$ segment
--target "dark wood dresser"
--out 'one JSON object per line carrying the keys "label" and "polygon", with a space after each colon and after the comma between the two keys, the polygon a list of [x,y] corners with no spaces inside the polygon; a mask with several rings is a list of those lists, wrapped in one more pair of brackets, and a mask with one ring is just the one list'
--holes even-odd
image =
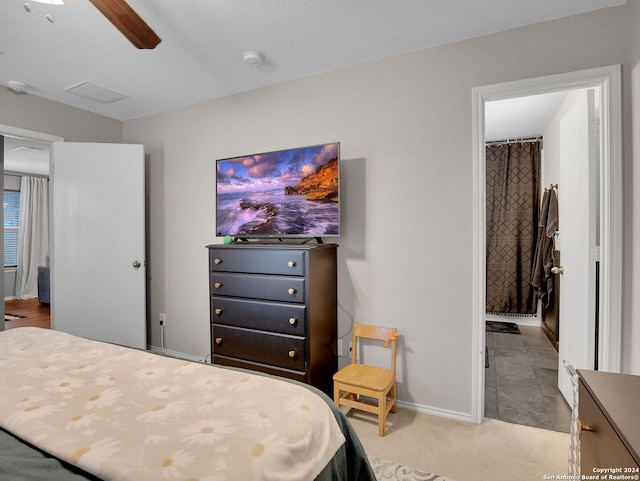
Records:
{"label": "dark wood dresser", "polygon": [[[581,474],[585,476],[599,475],[602,480],[604,474],[616,476],[622,475],[631,476],[627,478],[608,477],[605,479],[633,479],[640,474],[640,376],[584,370],[578,370],[579,379],[579,411]],[[610,467],[612,471],[599,471]]]}
{"label": "dark wood dresser", "polygon": [[296,245],[243,243],[209,245],[211,346],[213,363],[256,370],[308,383],[332,395],[332,375],[337,371],[337,358],[334,346],[337,336],[337,246],[333,244]]}

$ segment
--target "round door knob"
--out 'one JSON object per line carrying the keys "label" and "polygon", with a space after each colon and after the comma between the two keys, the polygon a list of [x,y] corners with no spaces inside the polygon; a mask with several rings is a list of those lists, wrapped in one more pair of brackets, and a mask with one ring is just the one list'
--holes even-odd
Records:
{"label": "round door knob", "polygon": [[218,282],[216,282],[215,284],[214,282],[214,286],[216,289],[220,289],[222,287],[222,283]]}
{"label": "round door knob", "polygon": [[560,267],[555,266],[551,268],[551,272],[554,274],[564,274],[564,267],[560,266]]}
{"label": "round door knob", "polygon": [[297,323],[298,322],[296,318],[292,317],[289,320],[290,325],[291,325],[295,326]]}
{"label": "round door knob", "polygon": [[296,355],[296,351],[294,350],[290,350],[288,354],[290,358],[294,359]]}
{"label": "round door knob", "polygon": [[223,311],[223,309],[221,308],[216,308],[215,310],[215,314],[220,315]]}
{"label": "round door knob", "polygon": [[214,260],[214,264],[221,264],[222,262],[222,260],[218,258],[215,258]]}
{"label": "round door knob", "polygon": [[289,288],[288,291],[289,294],[292,295],[296,294],[297,290],[294,288]]}
{"label": "round door knob", "polygon": [[221,337],[216,337],[215,340],[216,345],[221,345],[223,341],[223,338]]}
{"label": "round door knob", "polygon": [[295,261],[289,261],[288,264],[288,266],[292,268],[296,266],[297,265]]}
{"label": "round door knob", "polygon": [[134,269],[137,269],[141,267],[141,263],[140,262],[136,260],[137,261],[134,261],[132,265]]}

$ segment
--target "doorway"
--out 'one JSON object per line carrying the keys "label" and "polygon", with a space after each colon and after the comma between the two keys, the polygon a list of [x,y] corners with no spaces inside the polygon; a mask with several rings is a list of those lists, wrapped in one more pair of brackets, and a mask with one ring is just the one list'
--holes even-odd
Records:
{"label": "doorway", "polygon": [[[10,126],[4,125],[0,125],[0,135],[4,139],[2,151],[2,157],[3,175],[6,171],[19,170],[11,163],[11,159],[5,158],[5,152],[7,148],[13,145],[24,144],[31,144],[35,147],[41,148],[45,151],[46,161],[49,161],[48,147],[54,142],[64,140],[60,137]],[[5,306],[3,302],[2,307],[2,315],[0,318],[0,330],[5,330]],[[6,295],[6,289],[5,285],[6,281],[4,274],[0,285],[3,301]],[[34,169],[41,175],[41,165],[30,165],[28,169]],[[3,192],[4,190],[4,174],[2,180]],[[4,211],[1,214],[4,225]],[[4,241],[1,247],[4,255]]]}
{"label": "doorway", "polygon": [[[598,209],[600,216],[599,234],[600,246],[600,278],[598,287],[599,317],[599,335],[597,339],[601,369],[618,373],[620,368],[621,328],[620,324],[622,219],[621,214],[621,68],[617,65],[612,66],[482,87],[473,88],[473,114],[474,176],[476,180],[474,196],[474,227],[473,326],[472,421],[480,425],[484,417],[485,377],[485,299],[486,291],[485,268],[486,236],[485,135],[485,102],[575,89],[597,88],[600,93],[599,103],[601,107],[599,171],[600,194]],[[590,368],[575,361],[575,368]],[[564,376],[559,368],[559,377]]]}
{"label": "doorway", "polygon": [[[68,333],[143,349],[146,344],[146,332],[145,189],[144,149],[140,144],[127,144],[87,142],[83,143],[65,142],[59,137],[7,126],[0,125],[0,137],[8,136],[42,141],[50,143],[51,178],[49,212],[51,227],[49,250],[51,262],[50,280],[51,292],[51,327]],[[94,312],[90,324],[86,322],[86,312]],[[119,186],[119,195],[113,196],[113,186]],[[3,278],[1,291],[4,298],[5,290]],[[127,236],[118,236],[113,233],[126,232]],[[0,327],[4,329],[4,315]]]}
{"label": "doorway", "polygon": [[[485,139],[487,143],[487,309],[495,314],[487,314],[488,325],[485,335],[486,364],[485,377],[485,417],[569,433],[572,398],[566,399],[558,386],[559,352],[566,358],[575,359],[558,342],[560,331],[595,340],[595,323],[584,323],[583,319],[595,319],[595,277],[589,270],[596,271],[589,246],[595,243],[597,185],[590,187],[589,174],[597,164],[596,152],[599,143],[595,99],[599,97],[595,89],[578,89],[485,102]],[[494,205],[492,193],[496,190],[512,203]],[[568,308],[567,325],[560,325],[560,311]],[[557,270],[564,265],[567,275],[550,272],[553,264]],[[514,194],[528,191],[529,204]],[[522,219],[517,235],[513,232],[515,219]],[[591,359],[581,366],[593,368],[598,365]],[[566,291],[561,289],[565,276],[568,283]],[[500,240],[494,239],[499,225]],[[541,209],[544,197],[548,209]],[[531,282],[536,282],[535,295]],[[591,299],[588,307],[583,299]],[[553,196],[553,208],[548,207]],[[503,326],[514,326],[506,331]]]}

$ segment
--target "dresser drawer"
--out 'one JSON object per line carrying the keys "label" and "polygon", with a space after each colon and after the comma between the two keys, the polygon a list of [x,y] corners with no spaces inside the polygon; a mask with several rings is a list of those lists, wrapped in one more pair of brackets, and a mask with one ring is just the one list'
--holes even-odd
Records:
{"label": "dresser drawer", "polygon": [[579,420],[584,429],[580,431],[581,461],[581,474],[594,475],[594,468],[637,468],[638,465],[617,433],[590,393],[580,381],[579,388]]}
{"label": "dresser drawer", "polygon": [[252,299],[259,299],[301,303],[305,303],[305,278],[292,277],[286,276],[275,276],[248,274],[241,274],[221,272],[211,272],[211,294],[215,296],[223,296],[242,297]]}
{"label": "dresser drawer", "polygon": [[307,383],[308,379],[306,372],[287,369],[272,366],[258,362],[247,361],[235,358],[213,354],[213,363],[219,365],[228,366],[257,371],[290,379],[293,379],[300,382]]}
{"label": "dresser drawer", "polygon": [[211,314],[213,323],[282,333],[299,336],[306,336],[306,305],[258,301],[212,296],[211,303]]}
{"label": "dresser drawer", "polygon": [[212,324],[213,355],[220,355],[254,361],[301,371],[305,370],[305,339],[269,333],[260,331],[256,331]]}
{"label": "dresser drawer", "polygon": [[235,272],[269,274],[301,276],[305,276],[305,265],[304,260],[306,251],[268,249],[268,251],[257,248],[242,248],[238,249],[220,248],[214,248],[210,250],[210,270],[218,272]]}

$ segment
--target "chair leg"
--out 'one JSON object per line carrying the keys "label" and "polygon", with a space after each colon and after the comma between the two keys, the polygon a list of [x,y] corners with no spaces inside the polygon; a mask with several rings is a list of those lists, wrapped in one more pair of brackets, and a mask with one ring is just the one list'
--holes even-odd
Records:
{"label": "chair leg", "polygon": [[387,408],[386,399],[386,393],[381,392],[378,397],[378,406],[379,428],[379,436],[384,437],[385,433],[386,423],[386,412],[387,414],[386,406]]}
{"label": "chair leg", "polygon": [[396,388],[396,384],[393,384],[393,386],[390,392],[391,394],[391,399],[393,403],[391,410],[392,413],[396,413],[397,411],[397,403]]}
{"label": "chair leg", "polygon": [[339,408],[340,404],[340,391],[339,384],[335,382],[334,383],[334,402]]}

